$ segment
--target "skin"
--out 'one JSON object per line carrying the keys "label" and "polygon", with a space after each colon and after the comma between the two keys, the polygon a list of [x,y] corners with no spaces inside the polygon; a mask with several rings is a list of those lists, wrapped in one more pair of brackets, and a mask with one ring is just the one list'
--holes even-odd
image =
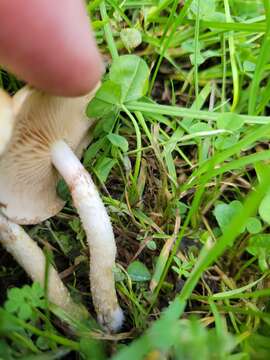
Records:
{"label": "skin", "polygon": [[79,0],[0,0],[0,22],[1,26],[0,37],[0,62],[1,66],[12,72],[19,78],[40,89],[56,95],[69,96],[77,96],[82,95],[92,90],[100,79],[103,71],[103,64],[90,28],[90,21],[86,13],[83,1]]}

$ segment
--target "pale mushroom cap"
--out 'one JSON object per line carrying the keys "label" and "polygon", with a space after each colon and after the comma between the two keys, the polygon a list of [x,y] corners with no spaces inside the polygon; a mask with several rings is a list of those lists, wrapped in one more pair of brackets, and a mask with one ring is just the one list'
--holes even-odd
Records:
{"label": "pale mushroom cap", "polygon": [[14,113],[16,116],[19,112],[23,103],[27,98],[34,90],[34,89],[27,85],[25,86],[15,93],[16,94],[12,97],[13,109]]}
{"label": "pale mushroom cap", "polygon": [[12,137],[7,149],[0,160],[0,201],[3,213],[10,219],[19,224],[36,224],[58,213],[63,208],[64,202],[57,196],[56,187],[59,177],[51,162],[51,147],[54,142],[63,139],[73,150],[77,155],[81,157],[82,146],[89,142],[89,129],[93,123],[85,114],[86,105],[93,95],[74,98],[55,97],[30,88],[27,94],[24,88],[15,100],[17,105],[15,123]]}
{"label": "pale mushroom cap", "polygon": [[11,137],[13,125],[14,123],[14,117],[12,99],[4,90],[0,89],[0,155],[3,153]]}

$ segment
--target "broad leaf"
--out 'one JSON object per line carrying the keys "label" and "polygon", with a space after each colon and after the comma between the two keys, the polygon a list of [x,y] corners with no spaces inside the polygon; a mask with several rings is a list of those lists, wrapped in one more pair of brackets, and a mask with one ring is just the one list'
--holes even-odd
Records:
{"label": "broad leaf", "polygon": [[95,172],[96,170],[97,175],[101,181],[105,183],[110,172],[113,167],[117,162],[115,159],[110,158],[106,157],[103,157],[99,159],[95,167]]}
{"label": "broad leaf", "polygon": [[148,85],[149,73],[149,69],[145,61],[139,57],[135,55],[124,55],[115,60],[112,65],[110,71],[110,79],[121,86],[121,103],[137,100],[146,94]]}
{"label": "broad leaf", "polygon": [[260,234],[252,236],[249,240],[249,243],[247,249],[248,252],[258,257],[259,265],[260,268],[263,272],[269,269],[270,255],[270,234]]}
{"label": "broad leaf", "polygon": [[190,133],[205,132],[213,130],[209,124],[202,122],[198,122],[196,123],[189,128],[189,131]]}
{"label": "broad leaf", "polygon": [[107,135],[108,140],[115,146],[121,149],[124,153],[128,151],[128,149],[129,145],[127,141],[124,137],[117,134],[111,133]]}
{"label": "broad leaf", "polygon": [[94,159],[98,153],[104,146],[108,145],[108,140],[105,138],[107,137],[102,137],[94,143],[90,145],[90,147],[86,150],[84,154],[84,158],[83,162],[84,166],[85,166],[89,165],[93,158]]}
{"label": "broad leaf", "polygon": [[[243,210],[243,206],[241,202],[236,200],[234,201],[233,201],[229,204],[221,203],[216,206],[213,213],[223,233],[226,231],[227,227],[235,216],[237,217],[239,213]],[[241,232],[245,231],[242,227]]]}
{"label": "broad leaf", "polygon": [[232,131],[236,131],[240,129],[244,124],[245,121],[243,117],[239,116],[238,114],[232,113],[220,114],[217,120],[217,127],[220,129],[224,129]]}
{"label": "broad leaf", "polygon": [[259,219],[255,217],[250,217],[247,222],[246,224],[246,228],[249,233],[252,234],[256,234],[260,233],[262,229],[262,225]]}
{"label": "broad leaf", "polygon": [[149,271],[145,265],[142,262],[138,261],[133,261],[128,267],[127,271],[131,279],[135,282],[139,282],[148,281],[151,279],[151,275]]}
{"label": "broad leaf", "polygon": [[120,101],[121,97],[121,89],[120,85],[110,80],[106,80],[102,85],[97,92],[94,98],[90,102],[87,107],[87,115],[91,118],[99,118],[117,110],[117,105],[119,106]]}

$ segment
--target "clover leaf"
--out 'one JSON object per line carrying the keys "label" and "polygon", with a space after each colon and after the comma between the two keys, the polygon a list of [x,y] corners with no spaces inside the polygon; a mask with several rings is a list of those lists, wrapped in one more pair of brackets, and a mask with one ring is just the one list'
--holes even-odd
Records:
{"label": "clover leaf", "polygon": [[110,69],[108,80],[105,80],[97,92],[94,98],[89,103],[86,111],[88,116],[91,117],[100,118],[112,113],[116,115],[121,108],[121,105],[127,102],[138,100],[146,94],[148,87],[148,83],[150,71],[145,61],[136,55],[123,55],[114,60]]}
{"label": "clover leaf", "polygon": [[256,234],[249,239],[248,248],[247,246],[247,251],[251,254],[258,257],[258,260],[259,266],[262,272],[264,272],[269,269],[270,259],[270,234]]}
{"label": "clover leaf", "polygon": [[35,317],[33,310],[34,308],[38,307],[42,309],[45,307],[44,292],[42,288],[39,283],[33,283],[32,286],[26,285],[21,288],[13,288],[8,291],[7,300],[4,305],[4,307],[9,313],[17,315],[20,319],[25,320],[29,320]]}

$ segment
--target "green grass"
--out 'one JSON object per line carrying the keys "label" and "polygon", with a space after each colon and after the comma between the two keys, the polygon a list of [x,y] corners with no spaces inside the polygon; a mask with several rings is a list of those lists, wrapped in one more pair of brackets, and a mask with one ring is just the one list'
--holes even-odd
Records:
{"label": "green grass", "polygon": [[[83,163],[95,179],[110,213],[118,246],[116,277],[118,296],[127,317],[122,333],[109,335],[100,331],[92,320],[82,324],[53,306],[48,313],[45,295],[37,285],[22,287],[29,282],[19,266],[1,248],[0,253],[0,301],[0,359],[114,359],[241,360],[270,358],[270,313],[269,302],[270,248],[268,244],[270,219],[269,149],[270,119],[269,115],[270,73],[269,54],[270,8],[267,0],[215,0],[185,1],[183,7],[175,0],[146,0],[138,1],[96,0],[88,3],[87,8],[92,19],[97,41],[107,65],[102,88],[87,110],[89,114],[99,117],[92,143],[84,154]],[[60,215],[26,230],[46,251],[55,263],[74,298],[84,303],[94,317],[88,281],[88,260],[84,233],[70,199]],[[121,29],[132,28],[141,33],[142,44],[132,49],[132,39],[123,41]],[[1,86],[13,93],[22,85],[11,75],[1,71]],[[31,297],[16,295],[23,300],[17,301],[10,292],[7,306],[7,293],[10,288],[21,288],[21,294],[32,293]]]}

